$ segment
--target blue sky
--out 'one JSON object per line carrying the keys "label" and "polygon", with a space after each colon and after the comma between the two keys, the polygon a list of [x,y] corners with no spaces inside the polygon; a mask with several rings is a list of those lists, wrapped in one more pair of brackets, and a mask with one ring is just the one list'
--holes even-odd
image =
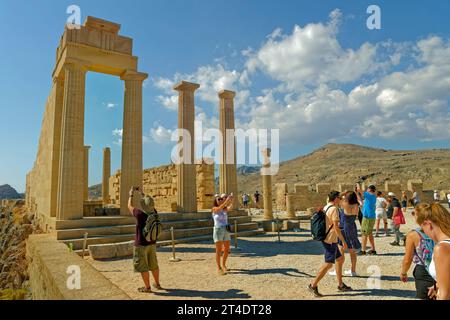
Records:
{"label": "blue sky", "polygon": [[[280,158],[284,160],[307,153],[328,142],[348,142],[393,149],[446,148],[450,141],[449,123],[450,117],[450,25],[448,18],[450,3],[446,1],[286,1],[227,0],[91,1],[0,1],[0,35],[2,39],[0,89],[1,124],[0,129],[0,184],[9,183],[20,191],[24,190],[26,173],[31,169],[35,158],[45,104],[51,85],[51,74],[55,61],[55,51],[68,16],[65,9],[73,3],[81,8],[82,22],[88,14],[122,24],[120,34],[134,38],[133,54],[139,57],[139,70],[150,74],[144,89],[143,106],[144,166],[149,167],[168,163],[173,145],[168,139],[177,122],[172,84],[182,79],[199,82],[201,87],[196,96],[197,118],[202,120],[205,127],[217,126],[218,112],[217,90],[229,89],[237,91],[236,106],[237,126],[244,128],[275,128],[280,130],[281,143]],[[86,83],[86,107],[85,144],[92,146],[90,158],[90,185],[101,181],[101,159],[103,147],[110,146],[112,150],[112,170],[120,169],[120,146],[118,133],[122,127],[123,83],[119,79],[89,72]],[[369,30],[366,26],[367,8],[372,3],[381,8],[381,30]]]}

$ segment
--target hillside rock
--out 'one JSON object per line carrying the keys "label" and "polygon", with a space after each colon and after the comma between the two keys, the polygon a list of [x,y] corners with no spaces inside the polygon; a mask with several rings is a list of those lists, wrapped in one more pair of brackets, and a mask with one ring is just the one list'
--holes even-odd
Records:
{"label": "hillside rock", "polygon": [[[289,183],[291,187],[295,183],[308,183],[312,188],[318,183],[330,183],[336,188],[338,183],[361,183],[367,180],[384,187],[384,182],[399,180],[405,189],[407,180],[412,179],[421,179],[424,184],[424,189],[450,189],[450,149],[437,149],[410,151],[380,149],[350,144],[328,144],[311,153],[291,160],[280,163],[280,168],[278,174],[273,176],[272,183]],[[246,175],[238,175],[239,192],[251,192],[262,189],[262,180],[258,173]]]}
{"label": "hillside rock", "polygon": [[15,189],[8,184],[6,184],[0,186],[0,200],[5,199],[22,199],[24,198],[24,194],[22,194],[18,193]]}

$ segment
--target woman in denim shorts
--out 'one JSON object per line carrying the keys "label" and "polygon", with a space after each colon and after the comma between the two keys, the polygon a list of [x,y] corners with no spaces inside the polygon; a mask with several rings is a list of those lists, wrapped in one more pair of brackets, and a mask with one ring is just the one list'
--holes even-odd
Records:
{"label": "woman in denim shorts", "polygon": [[[214,221],[213,237],[216,249],[216,260],[218,272],[219,275],[224,275],[228,270],[226,264],[230,248],[230,234],[227,229],[228,221],[228,211],[232,209],[232,205],[233,197],[223,194],[220,196],[215,198],[214,202],[214,206],[212,209],[212,214]],[[223,254],[222,263],[221,262],[222,250]]]}

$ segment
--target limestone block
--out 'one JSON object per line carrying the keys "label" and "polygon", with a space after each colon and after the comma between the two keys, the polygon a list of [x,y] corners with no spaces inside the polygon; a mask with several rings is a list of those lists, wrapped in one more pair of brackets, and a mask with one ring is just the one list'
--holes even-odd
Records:
{"label": "limestone block", "polygon": [[328,194],[331,190],[331,185],[328,183],[320,183],[316,184],[316,192],[322,194]]}
{"label": "limestone block", "polygon": [[340,183],[339,186],[339,192],[352,191],[354,191],[355,187],[355,184],[345,183]]}
{"label": "limestone block", "polygon": [[128,242],[105,244],[89,245],[88,248],[90,255],[94,260],[103,259],[108,259],[128,257],[133,255],[133,241],[128,241]]}
{"label": "limestone block", "polygon": [[300,221],[296,220],[285,220],[283,221],[282,230],[283,230],[287,231],[292,230],[296,228],[300,228]]}
{"label": "limestone block", "polygon": [[294,186],[294,192],[298,194],[307,194],[309,191],[309,185],[307,184],[299,183],[295,183]]}

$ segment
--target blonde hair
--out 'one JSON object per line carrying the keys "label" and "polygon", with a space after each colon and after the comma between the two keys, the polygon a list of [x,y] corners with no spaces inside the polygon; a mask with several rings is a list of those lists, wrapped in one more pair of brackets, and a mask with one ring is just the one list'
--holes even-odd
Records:
{"label": "blonde hair", "polygon": [[424,221],[428,220],[436,224],[442,231],[442,232],[448,236],[450,236],[450,213],[442,205],[438,203],[434,203],[430,204],[423,203],[416,206],[415,209],[416,221],[420,226]]}

